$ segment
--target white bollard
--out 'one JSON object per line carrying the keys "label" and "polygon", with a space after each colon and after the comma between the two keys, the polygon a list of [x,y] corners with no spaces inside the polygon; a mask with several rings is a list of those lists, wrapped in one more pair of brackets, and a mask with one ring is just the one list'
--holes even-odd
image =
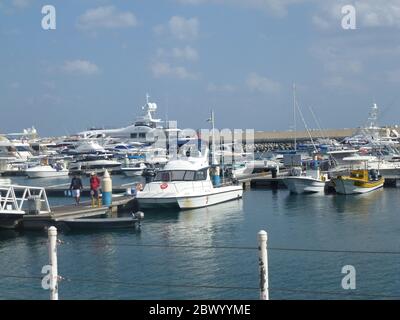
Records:
{"label": "white bollard", "polygon": [[258,248],[259,252],[259,261],[260,283],[260,300],[269,300],[269,289],[268,272],[268,268],[267,245],[267,232],[263,230],[261,230],[258,234],[258,240],[259,244]]}
{"label": "white bollard", "polygon": [[102,204],[105,206],[110,206],[112,203],[112,180],[109,173],[107,169],[106,168],[102,181]]}
{"label": "white bollard", "polygon": [[48,229],[49,249],[49,263],[51,267],[50,280],[50,299],[53,300],[58,300],[58,274],[57,251],[57,229],[53,226],[52,226]]}

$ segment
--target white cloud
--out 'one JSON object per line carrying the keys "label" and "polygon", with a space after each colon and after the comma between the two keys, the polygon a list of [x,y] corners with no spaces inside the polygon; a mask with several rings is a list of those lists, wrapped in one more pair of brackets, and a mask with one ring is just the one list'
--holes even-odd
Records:
{"label": "white cloud", "polygon": [[329,19],[322,18],[321,16],[317,15],[315,16],[313,16],[312,19],[313,24],[319,28],[320,29],[327,29],[331,28],[333,24],[332,23]]}
{"label": "white cloud", "polygon": [[180,79],[194,79],[197,77],[196,76],[188,71],[185,67],[181,66],[172,66],[168,63],[164,62],[156,62],[151,65],[151,69],[154,77],[159,78],[164,77],[168,77]]}
{"label": "white cloud", "polygon": [[282,88],[280,83],[268,78],[261,76],[256,73],[252,73],[250,74],[249,74],[246,80],[246,84],[250,90],[265,93],[275,94],[280,92]]}
{"label": "white cloud", "polygon": [[228,84],[220,84],[218,85],[213,83],[209,83],[207,87],[207,91],[217,93],[233,93],[235,90],[236,92],[236,87],[232,85]]}
{"label": "white cloud", "polygon": [[93,31],[102,28],[109,29],[124,28],[133,27],[137,25],[137,20],[135,16],[132,12],[127,11],[127,12],[118,11],[117,7],[111,6],[104,6],[93,9],[89,9],[82,15],[78,19],[77,27],[81,29]]}
{"label": "white cloud", "polygon": [[[400,0],[385,0],[384,2],[373,0],[357,0],[350,3],[356,8],[356,14],[357,28],[395,27],[396,28],[400,28]],[[349,0],[324,0],[326,1],[316,2],[319,6],[318,13],[313,16],[312,21],[319,29],[334,29],[341,30],[341,20],[343,16],[341,11],[343,6],[349,4]]]}
{"label": "white cloud", "polygon": [[324,87],[331,88],[336,90],[357,92],[358,93],[365,92],[366,88],[362,82],[354,80],[355,79],[350,76],[346,75],[334,75],[326,77],[322,80],[322,84]]}
{"label": "white cloud", "polygon": [[100,71],[99,67],[95,64],[89,61],[85,60],[71,60],[69,61],[65,61],[61,69],[66,73],[70,74],[83,75],[91,75],[98,74]]}
{"label": "white cloud", "polygon": [[197,50],[189,46],[187,46],[183,48],[173,48],[172,53],[174,58],[181,59],[189,60],[190,61],[194,61],[198,60],[199,56]]}
{"label": "white cloud", "polygon": [[14,7],[21,9],[28,7],[31,3],[31,0],[12,0],[12,2],[11,2]]}
{"label": "white cloud", "polygon": [[161,48],[160,47],[157,51],[157,55],[158,57],[169,58],[173,58],[179,60],[196,61],[199,59],[199,55],[196,49],[195,49],[190,46],[186,46],[181,48],[177,47],[170,49],[172,50],[168,50]]}
{"label": "white cloud", "polygon": [[187,18],[179,16],[172,16],[166,25],[159,25],[154,28],[155,33],[159,35],[163,35],[167,32],[177,39],[182,40],[188,41],[189,40],[193,40],[197,38],[199,33],[199,20],[195,17],[191,18]]}
{"label": "white cloud", "polygon": [[281,17],[287,15],[288,9],[291,5],[311,1],[309,0],[244,0],[183,0],[175,0],[179,3],[187,5],[197,5],[209,3],[212,4],[221,4],[232,5],[250,8],[259,9],[264,11],[270,14]]}

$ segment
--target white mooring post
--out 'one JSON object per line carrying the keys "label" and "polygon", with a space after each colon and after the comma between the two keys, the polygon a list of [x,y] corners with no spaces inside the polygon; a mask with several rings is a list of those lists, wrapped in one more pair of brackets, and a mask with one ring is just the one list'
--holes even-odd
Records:
{"label": "white mooring post", "polygon": [[259,256],[259,262],[260,284],[260,300],[269,300],[269,291],[268,272],[268,268],[267,245],[267,232],[263,230],[261,230],[258,234],[258,238],[259,246],[258,244]]}
{"label": "white mooring post", "polygon": [[52,226],[48,229],[49,249],[49,263],[51,267],[50,280],[50,299],[53,300],[58,300],[58,274],[57,251],[57,229],[53,226]]}

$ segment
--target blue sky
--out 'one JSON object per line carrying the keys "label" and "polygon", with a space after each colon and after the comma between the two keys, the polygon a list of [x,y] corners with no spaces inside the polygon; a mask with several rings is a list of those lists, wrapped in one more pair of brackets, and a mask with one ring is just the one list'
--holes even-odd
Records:
{"label": "blue sky", "polygon": [[[298,98],[309,127],[316,127],[309,110],[310,105],[324,127],[335,128],[360,126],[365,122],[370,105],[375,101],[381,106],[381,124],[397,124],[400,114],[400,94],[398,89],[400,82],[400,0],[379,1],[367,0],[352,1],[326,0],[180,0],[146,1],[71,0],[67,1],[0,0],[0,107],[1,113],[0,132],[13,132],[34,125],[41,135],[59,135],[77,132],[92,126],[121,126],[131,123],[140,112],[147,92],[159,106],[158,117],[177,120],[180,128],[204,128],[211,108],[215,109],[217,126],[221,128],[252,128],[258,130],[288,130],[292,125],[292,83],[297,83]],[[344,30],[341,26],[341,7],[350,3],[356,8],[357,30]],[[57,30],[41,29],[42,5],[51,4],[56,8]]]}

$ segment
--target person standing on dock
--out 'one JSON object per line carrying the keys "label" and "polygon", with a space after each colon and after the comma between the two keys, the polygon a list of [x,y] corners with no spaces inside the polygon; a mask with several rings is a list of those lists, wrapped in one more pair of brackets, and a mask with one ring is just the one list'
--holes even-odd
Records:
{"label": "person standing on dock", "polygon": [[92,205],[94,208],[95,204],[95,199],[97,199],[97,204],[99,207],[101,206],[100,201],[99,191],[101,184],[100,178],[99,178],[95,172],[92,172],[91,175],[90,180],[90,184],[92,200]]}
{"label": "person standing on dock", "polygon": [[76,205],[79,205],[80,201],[81,189],[82,191],[83,187],[81,179],[76,175],[75,174],[72,180],[71,179],[70,189],[72,193],[72,195],[75,199],[76,203]]}

